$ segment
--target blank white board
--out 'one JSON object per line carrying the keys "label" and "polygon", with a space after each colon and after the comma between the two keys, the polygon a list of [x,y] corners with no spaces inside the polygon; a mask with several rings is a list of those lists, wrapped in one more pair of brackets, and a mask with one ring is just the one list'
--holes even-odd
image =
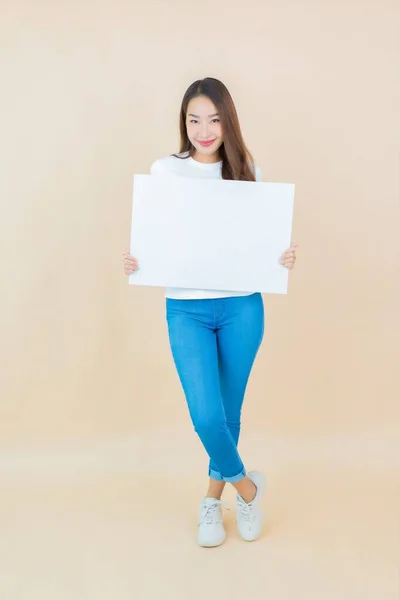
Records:
{"label": "blank white board", "polygon": [[286,294],[288,285],[288,270],[279,263],[280,256],[290,246],[292,227],[294,199],[294,184],[288,183],[249,182],[194,178],[165,175],[134,175],[130,253],[138,259],[140,269],[129,277],[129,283],[135,285],[247,292]]}

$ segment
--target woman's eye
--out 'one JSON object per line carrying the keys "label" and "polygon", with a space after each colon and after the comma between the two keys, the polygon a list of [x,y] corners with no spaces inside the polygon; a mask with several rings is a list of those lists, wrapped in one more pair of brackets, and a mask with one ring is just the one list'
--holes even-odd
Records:
{"label": "woman's eye", "polygon": [[192,119],[191,121],[190,119],[190,123],[192,124],[196,124],[198,121]]}
{"label": "woman's eye", "polygon": [[219,119],[217,118],[215,119],[214,120],[213,118],[212,123],[218,123],[219,121]]}

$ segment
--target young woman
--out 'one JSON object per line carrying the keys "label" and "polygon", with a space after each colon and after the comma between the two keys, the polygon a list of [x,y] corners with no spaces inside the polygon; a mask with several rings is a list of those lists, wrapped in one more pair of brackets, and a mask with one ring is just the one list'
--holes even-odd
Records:
{"label": "young woman", "polygon": [[[259,471],[247,472],[238,451],[242,405],[249,376],[263,337],[264,327],[264,313],[263,300],[260,293],[236,292],[184,289],[166,289],[166,312],[171,350],[194,427],[209,457],[209,488],[200,506],[198,530],[198,544],[204,547],[220,546],[226,538],[222,517],[221,496],[226,483],[232,484],[237,492],[237,525],[240,536],[248,542],[259,538],[263,522],[261,502],[265,487],[265,478]],[[151,166],[151,174],[173,174],[185,177],[254,181],[261,181],[261,174],[244,143],[235,107],[230,94],[224,84],[212,77],[194,82],[183,97],[180,115],[181,148],[179,153],[158,160]],[[129,276],[139,268],[138,260],[125,251],[123,261],[125,274]],[[295,245],[282,254],[280,262],[290,270],[295,262]]]}

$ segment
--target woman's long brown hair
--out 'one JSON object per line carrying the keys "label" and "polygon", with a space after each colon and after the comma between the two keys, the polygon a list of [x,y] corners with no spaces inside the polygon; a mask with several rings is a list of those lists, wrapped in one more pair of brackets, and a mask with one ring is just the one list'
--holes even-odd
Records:
{"label": "woman's long brown hair", "polygon": [[174,155],[184,159],[195,154],[195,149],[188,137],[186,125],[186,118],[189,101],[199,96],[205,96],[211,100],[217,109],[222,128],[224,141],[219,150],[222,163],[222,178],[229,180],[255,181],[255,168],[253,159],[244,142],[236,109],[232,98],[226,86],[219,80],[212,78],[206,78],[194,82],[187,90],[183,98],[180,113],[180,154],[185,153],[185,157]]}

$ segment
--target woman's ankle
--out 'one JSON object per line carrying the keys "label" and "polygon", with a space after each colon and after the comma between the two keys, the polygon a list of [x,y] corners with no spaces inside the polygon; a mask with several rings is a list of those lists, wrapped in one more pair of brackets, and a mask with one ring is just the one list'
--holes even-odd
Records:
{"label": "woman's ankle", "polygon": [[253,482],[247,476],[234,485],[239,495],[243,500],[246,504],[250,504],[255,498],[257,494],[257,488]]}
{"label": "woman's ankle", "polygon": [[219,481],[212,479],[210,479],[208,490],[206,496],[208,498],[214,498],[218,500],[221,500],[222,494],[226,484],[224,481]]}

